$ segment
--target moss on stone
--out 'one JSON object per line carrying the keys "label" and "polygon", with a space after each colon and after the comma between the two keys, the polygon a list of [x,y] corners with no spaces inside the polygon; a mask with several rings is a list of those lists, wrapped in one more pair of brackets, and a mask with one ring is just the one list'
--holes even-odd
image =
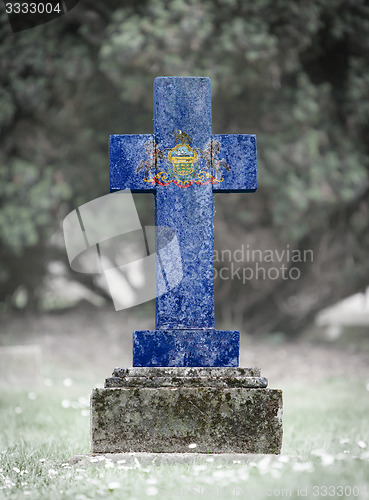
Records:
{"label": "moss on stone", "polygon": [[197,444],[196,452],[209,453],[279,453],[282,442],[282,424],[278,416],[282,406],[282,392],[278,390],[264,389],[189,387],[181,387],[176,389],[166,388],[118,388],[95,389],[91,399],[92,423],[92,447],[94,452],[105,453],[135,451],[160,452],[189,452],[188,445],[193,442]]}

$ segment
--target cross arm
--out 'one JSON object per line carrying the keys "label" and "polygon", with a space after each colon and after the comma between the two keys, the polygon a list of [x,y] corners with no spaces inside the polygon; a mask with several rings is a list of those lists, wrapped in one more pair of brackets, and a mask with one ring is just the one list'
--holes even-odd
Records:
{"label": "cross arm", "polygon": [[212,139],[220,143],[220,148],[218,158],[227,162],[224,168],[220,162],[223,174],[223,181],[212,185],[215,192],[255,192],[257,188],[256,147],[256,136],[252,134],[213,134]]}
{"label": "cross arm", "polygon": [[109,144],[110,170],[110,191],[112,192],[125,189],[129,189],[134,192],[155,192],[155,184],[148,182],[150,170],[155,168],[156,162],[155,155],[153,154],[154,134],[125,134],[123,135],[110,135]]}

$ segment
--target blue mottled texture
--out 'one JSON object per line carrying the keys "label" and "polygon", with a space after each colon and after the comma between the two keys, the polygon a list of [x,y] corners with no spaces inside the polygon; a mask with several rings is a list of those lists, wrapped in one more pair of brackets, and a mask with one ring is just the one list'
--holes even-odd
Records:
{"label": "blue mottled texture", "polygon": [[213,189],[217,192],[254,192],[257,188],[256,149],[256,136],[251,134],[231,134],[227,135],[212,135],[213,139],[218,140],[221,144],[221,152],[220,156],[225,159],[230,167],[230,170],[225,172],[223,176],[224,180],[220,183],[214,184]]}
{"label": "blue mottled texture", "polygon": [[139,135],[129,134],[124,135],[110,135],[109,144],[110,168],[110,192],[125,189],[129,189],[134,192],[155,192],[155,188],[151,184],[143,182],[143,172],[136,172],[137,166],[141,160],[145,161],[147,156],[145,150],[145,143],[150,140],[154,140],[153,134],[143,134]]}
{"label": "blue mottled texture", "polygon": [[[213,240],[213,197],[211,184],[205,185],[193,185],[188,188],[182,188],[171,184],[167,186],[158,185],[156,189],[155,216],[155,225],[173,228],[176,232],[181,249],[183,278],[179,286],[170,292],[157,297],[156,306],[156,329],[214,328]],[[211,83],[209,78],[183,78],[167,77],[155,79],[154,88],[154,104],[155,110],[154,127],[159,149],[173,147],[173,130],[182,130],[189,134],[192,139],[191,148],[204,148],[211,137],[212,126],[211,117]]]}
{"label": "blue mottled texture", "polygon": [[[110,137],[110,169],[111,191],[128,188],[135,192],[153,192],[155,196],[156,248],[165,249],[166,243],[163,228],[170,228],[175,230],[179,244],[181,256],[181,265],[160,266],[157,259],[157,270],[156,331],[134,332],[133,366],[238,366],[239,331],[218,331],[214,329],[213,235],[213,191],[234,192],[251,192],[256,190],[256,139],[254,135],[212,135],[211,100],[211,83],[209,78],[199,77],[158,77],[154,84],[154,135],[114,135]],[[155,140],[158,150],[163,153],[155,158],[155,168],[148,172],[149,179],[156,172],[165,171],[168,165],[165,153],[176,145],[175,132],[184,131],[191,139],[191,147],[199,153],[197,168],[211,173],[217,180],[214,184],[196,183],[184,188],[174,183],[165,184],[145,182],[143,169],[137,172],[137,164],[147,161],[145,142]],[[162,267],[170,269],[174,276],[164,276],[169,283],[181,267],[183,274],[182,281],[167,293],[161,294],[163,279],[159,274]],[[163,255],[164,250],[156,258],[174,260],[174,255]],[[217,141],[217,146],[210,145],[210,140]]]}
{"label": "blue mottled texture", "polygon": [[239,360],[239,331],[201,330],[164,330],[150,331],[135,331],[133,337],[133,366],[152,367],[172,366],[177,367],[237,367]]}

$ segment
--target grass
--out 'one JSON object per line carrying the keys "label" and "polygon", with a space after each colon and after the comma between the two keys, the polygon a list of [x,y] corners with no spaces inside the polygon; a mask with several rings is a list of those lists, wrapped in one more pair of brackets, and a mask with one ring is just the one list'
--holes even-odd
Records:
{"label": "grass", "polygon": [[132,463],[114,463],[108,459],[71,465],[70,459],[75,455],[89,453],[88,395],[91,387],[81,386],[43,388],[37,391],[2,390],[0,394],[0,498],[22,499],[28,496],[32,499],[137,499],[154,497],[162,499],[189,498],[213,499],[286,497],[291,498],[315,498],[324,497],[369,499],[368,473],[369,465],[369,394],[364,380],[342,378],[327,379],[317,385],[297,381],[284,386],[284,443],[281,458],[260,457],[247,464],[239,463],[220,464],[216,458],[206,457],[191,465],[146,465],[137,460]]}

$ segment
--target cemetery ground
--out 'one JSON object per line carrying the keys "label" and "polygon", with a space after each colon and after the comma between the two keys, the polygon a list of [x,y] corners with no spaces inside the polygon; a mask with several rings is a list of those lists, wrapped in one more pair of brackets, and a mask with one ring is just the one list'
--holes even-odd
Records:
{"label": "cemetery ground", "polygon": [[[13,380],[6,385],[6,374],[2,373],[2,386],[0,390],[0,498],[65,499],[137,499],[153,497],[164,499],[182,498],[221,499],[239,498],[300,497],[369,498],[368,470],[369,466],[369,339],[358,334],[349,336],[343,341],[332,343],[317,341],[317,336],[305,336],[289,342],[280,334],[260,339],[242,336],[240,366],[261,366],[263,376],[269,378],[269,387],[284,389],[284,438],[281,456],[250,456],[245,460],[239,456],[197,455],[194,442],[184,463],[166,463],[152,457],[133,456],[129,457],[89,456],[89,396],[94,385],[103,383],[115,366],[131,366],[131,348],[132,330],[151,326],[144,318],[137,320],[126,312],[114,313],[110,308],[97,310],[86,307],[59,314],[49,314],[36,318],[21,316],[2,317],[1,345],[39,345],[42,356],[38,383],[36,374],[22,387],[17,387],[16,376],[21,373],[22,365],[14,366]],[[72,458],[84,454],[82,460]]]}

